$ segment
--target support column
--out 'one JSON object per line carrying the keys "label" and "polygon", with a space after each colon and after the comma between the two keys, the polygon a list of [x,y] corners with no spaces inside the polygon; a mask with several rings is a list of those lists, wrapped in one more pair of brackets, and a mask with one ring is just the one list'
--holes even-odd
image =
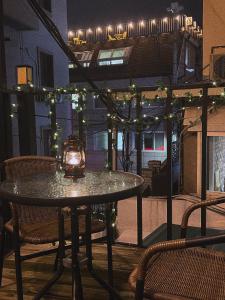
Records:
{"label": "support column", "polygon": [[57,140],[55,134],[57,131],[57,126],[56,111],[56,107],[55,98],[52,98],[52,101],[50,101],[50,109],[51,115],[50,113],[51,127],[51,141],[50,150],[51,156],[56,157],[57,153]]}
{"label": "support column", "polygon": [[[208,88],[203,88],[202,107],[202,119],[201,117],[202,125],[202,159],[201,163],[202,167],[201,172],[201,201],[202,201],[206,200],[207,196],[207,135],[208,107]],[[206,208],[201,208],[201,235],[206,235]]]}
{"label": "support column", "polygon": [[[10,114],[11,116],[11,107],[10,98],[8,94],[3,92],[0,92],[0,161],[2,161],[8,158],[12,157],[13,150],[12,141],[12,128]],[[4,90],[7,86],[6,66],[5,53],[4,33],[3,12],[3,2],[4,1],[0,0],[0,88]]]}
{"label": "support column", "polygon": [[171,240],[172,238],[172,120],[168,117],[172,112],[172,108],[171,104],[172,98],[172,91],[170,88],[167,93],[166,106],[166,113],[167,117],[166,124],[167,146],[167,240]]}
{"label": "support column", "polygon": [[[136,108],[136,121],[137,119],[136,126],[136,148],[137,154],[136,158],[137,170],[137,174],[141,176],[142,174],[142,116],[141,97],[141,93],[137,93]],[[141,247],[143,242],[142,235],[143,228],[142,219],[142,194],[139,192],[137,196],[137,236],[138,246]]]}
{"label": "support column", "polygon": [[19,139],[20,151],[20,155],[37,155],[36,135],[35,104],[34,95],[22,93],[17,96],[18,108],[18,119]]}
{"label": "support column", "polygon": [[108,169],[111,170],[112,170],[113,162],[113,151],[112,147],[113,139],[113,124],[111,116],[112,116],[112,109],[110,102],[111,103],[109,100],[108,111],[107,125],[108,129]]}

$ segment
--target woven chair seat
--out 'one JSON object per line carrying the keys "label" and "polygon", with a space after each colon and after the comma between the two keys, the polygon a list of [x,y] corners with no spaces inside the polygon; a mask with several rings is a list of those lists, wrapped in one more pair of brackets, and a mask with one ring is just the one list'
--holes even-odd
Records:
{"label": "woven chair seat", "polygon": [[[35,244],[53,243],[58,241],[58,219],[57,219],[47,221],[47,219],[40,223],[20,223],[20,238],[22,242],[25,242]],[[95,233],[104,231],[105,227],[103,222],[96,219],[92,219],[91,233]],[[64,224],[64,229],[65,239],[70,239],[71,235],[71,222],[69,217],[66,217]],[[86,234],[85,221],[85,216],[80,214],[79,219],[79,233],[84,236]],[[6,230],[12,233],[13,229],[12,220],[11,220],[5,224]]]}
{"label": "woven chair seat", "polygon": [[[225,300],[225,253],[209,249],[195,248],[189,249],[163,252],[154,256],[149,262],[147,269],[147,273],[145,278],[144,293],[145,298],[159,300],[182,300],[193,299],[197,300],[204,299],[211,300],[215,299],[220,300]],[[138,268],[136,268],[130,276],[129,281],[132,288],[135,292]]]}

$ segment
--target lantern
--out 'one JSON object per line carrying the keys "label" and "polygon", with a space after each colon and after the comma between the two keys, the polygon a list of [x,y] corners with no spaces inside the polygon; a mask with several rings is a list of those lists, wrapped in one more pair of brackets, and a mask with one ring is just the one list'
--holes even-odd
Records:
{"label": "lantern", "polygon": [[27,65],[21,65],[16,67],[17,75],[17,84],[20,85],[25,85],[32,84],[33,82],[33,70],[31,66]]}
{"label": "lantern", "polygon": [[68,140],[65,141],[63,145],[63,157],[62,155],[63,168],[65,172],[65,177],[72,177],[77,178],[84,177],[85,161],[85,157],[84,148],[82,143],[77,137],[73,136],[69,136]]}

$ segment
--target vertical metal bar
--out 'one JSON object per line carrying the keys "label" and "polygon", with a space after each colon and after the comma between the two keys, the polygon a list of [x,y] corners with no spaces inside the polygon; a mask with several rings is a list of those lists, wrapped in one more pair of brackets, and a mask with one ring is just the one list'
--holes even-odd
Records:
{"label": "vertical metal bar", "polygon": [[72,245],[72,300],[83,300],[83,294],[81,278],[80,267],[78,255],[78,249],[77,245],[79,245],[79,231],[78,214],[77,207],[73,207],[71,210],[71,225]]}
{"label": "vertical metal bar", "polygon": [[79,106],[81,109],[78,113],[78,122],[79,134],[79,138],[83,143],[84,141],[84,137],[83,122],[83,116],[84,118],[83,109],[84,104],[83,101],[83,96],[80,96],[78,101],[79,105]]}
{"label": "vertical metal bar", "polygon": [[50,108],[51,116],[50,114],[51,128],[51,141],[50,150],[51,156],[54,156],[54,158],[57,154],[57,146],[55,136],[55,134],[57,130],[56,110],[56,105],[55,101],[51,101],[50,104]]}
{"label": "vertical metal bar", "polygon": [[[208,88],[204,87],[203,89],[202,106],[202,119],[201,117],[202,125],[202,159],[201,163],[202,167],[201,174],[201,201],[202,201],[206,200],[207,194],[206,195],[207,187],[207,123],[208,115],[207,117],[208,111]],[[205,208],[201,208],[201,235],[205,235],[206,233],[206,208],[204,207]]]}
{"label": "vertical metal bar", "polygon": [[[141,176],[142,174],[142,130],[141,125],[142,117],[141,113],[142,113],[141,100],[141,96],[140,92],[137,96],[136,105],[136,121],[137,119],[136,126],[136,146],[137,156],[136,160],[137,166],[137,174]],[[143,239],[142,238],[142,230],[143,232],[142,226],[143,228],[142,219],[142,196],[140,192],[137,195],[137,240],[138,246],[142,246]]]}
{"label": "vertical metal bar", "polygon": [[35,107],[34,96],[25,93],[21,93],[21,94],[17,96],[18,108],[18,119],[19,139],[20,151],[20,155],[36,155],[37,152],[36,133]]}
{"label": "vertical metal bar", "polygon": [[[0,148],[0,162],[12,156],[13,149],[12,136],[12,127],[10,115],[11,115],[11,107],[10,98],[7,93],[0,92]],[[3,7],[3,0],[0,0],[0,88],[6,88],[7,86],[6,66],[5,51],[4,25],[4,21],[3,14],[4,16]]]}
{"label": "vertical metal bar", "polygon": [[170,117],[169,117],[172,112],[172,108],[171,104],[172,98],[172,90],[168,88],[166,103],[166,117],[167,115],[166,124],[167,145],[167,240],[171,240],[172,238],[172,121]]}
{"label": "vertical metal bar", "polygon": [[109,100],[108,111],[108,117],[107,121],[108,131],[108,169],[111,170],[112,170],[113,160],[113,151],[112,147],[113,137],[113,128],[112,115],[112,110],[111,103]]}
{"label": "vertical metal bar", "polygon": [[[111,217],[113,205],[111,203],[106,205],[106,221],[107,239],[107,249],[108,267],[108,282],[111,287],[113,287],[114,282],[113,273],[113,263],[112,250],[113,234],[112,221]],[[111,293],[109,296],[109,299],[112,300],[114,299]]]}
{"label": "vertical metal bar", "polygon": [[19,230],[19,227],[18,218],[19,217],[15,216],[13,228],[13,241],[15,256],[16,275],[17,294],[17,299],[19,300],[23,300],[23,287],[22,278],[21,261],[22,263],[20,251]]}

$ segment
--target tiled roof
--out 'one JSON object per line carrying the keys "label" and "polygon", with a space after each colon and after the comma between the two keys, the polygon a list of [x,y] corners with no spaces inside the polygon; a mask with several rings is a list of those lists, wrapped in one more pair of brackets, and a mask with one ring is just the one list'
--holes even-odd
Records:
{"label": "tiled roof", "polygon": [[[101,42],[98,42],[94,44],[89,43],[82,45],[75,45],[71,46],[74,52],[90,51],[93,50],[94,52],[90,66],[86,70],[89,77],[93,80],[97,81],[119,79],[130,79],[144,77],[166,76],[172,73],[173,61],[173,48],[174,34],[162,34],[153,36],[146,37],[128,38],[130,39]],[[98,66],[97,61],[99,50],[120,48],[132,46],[132,50],[127,64],[107,66]],[[76,69],[70,69],[70,82],[80,82],[83,80],[79,73]],[[182,37],[182,33],[175,35],[178,42],[178,47],[180,48]]]}

